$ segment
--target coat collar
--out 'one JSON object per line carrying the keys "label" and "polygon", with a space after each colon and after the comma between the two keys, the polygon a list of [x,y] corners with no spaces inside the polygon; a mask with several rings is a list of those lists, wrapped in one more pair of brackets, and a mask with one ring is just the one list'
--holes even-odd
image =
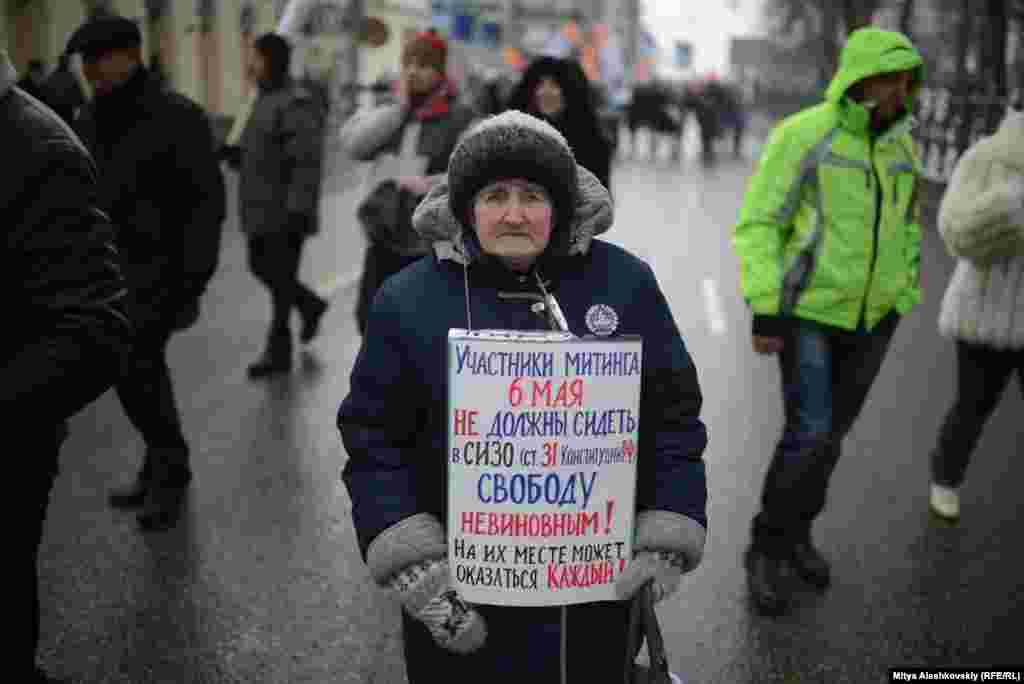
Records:
{"label": "coat collar", "polygon": [[4,97],[13,86],[17,78],[17,74],[5,50],[0,49],[0,97]]}
{"label": "coat collar", "polygon": [[[847,130],[856,135],[865,138],[875,135],[871,130],[871,112],[861,104],[846,96],[838,106],[840,125]],[[917,125],[915,117],[908,111],[894,121],[883,131],[877,135],[877,141],[882,144],[908,133]]]}

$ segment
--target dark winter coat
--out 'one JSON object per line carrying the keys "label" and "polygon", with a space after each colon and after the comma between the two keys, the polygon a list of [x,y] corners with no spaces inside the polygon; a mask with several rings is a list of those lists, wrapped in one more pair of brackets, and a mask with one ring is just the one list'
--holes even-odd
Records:
{"label": "dark winter coat", "polygon": [[674,110],[678,110],[678,104],[668,89],[662,85],[651,83],[639,84],[634,87],[631,101],[627,108],[626,116],[627,126],[631,131],[635,131],[639,128],[647,128],[659,133],[678,135],[682,132],[682,123],[671,115]]}
{"label": "dark winter coat", "polygon": [[179,94],[164,90],[141,66],[128,82],[112,95],[94,99],[76,118],[75,127],[95,157],[100,171],[100,202],[117,229],[117,242],[129,287],[129,311],[140,332],[150,329],[175,329],[190,326],[198,316],[198,302],[217,266],[222,223],[226,214],[225,188],[215,151],[213,134],[206,115],[194,102]]}
{"label": "dark winter coat", "polygon": [[[436,258],[423,258],[384,283],[373,304],[368,329],[351,375],[350,392],[339,409],[338,422],[349,457],[342,474],[353,503],[353,519],[360,548],[373,568],[374,541],[391,533],[396,523],[424,513],[446,523],[447,335],[450,328],[468,328],[467,305],[475,329],[547,330],[546,320],[530,309],[540,293],[533,277],[516,275],[481,252],[475,234],[457,223],[448,208],[447,185],[433,188],[416,212],[415,226],[435,240]],[[552,239],[551,244],[569,244],[565,254],[544,254],[536,266],[563,309],[572,333],[588,335],[585,319],[591,306],[604,303],[619,315],[618,334],[644,337],[637,511],[662,511],[690,535],[692,553],[703,546],[706,497],[705,468],[701,457],[708,440],[700,415],[702,398],[694,367],[651,268],[619,247],[591,237],[609,228],[612,213],[610,197],[594,176],[580,168],[581,192],[570,240]],[[566,608],[516,608],[477,606],[487,623],[488,639],[482,650],[468,656],[453,655],[436,647],[423,626],[406,617],[404,639],[410,682],[436,681],[441,672],[445,681],[558,683],[562,655],[566,661],[568,681],[578,682],[598,671],[613,681],[625,662],[627,602],[600,602]]]}
{"label": "dark winter coat", "polygon": [[[611,164],[613,151],[610,142],[601,125],[595,106],[596,97],[581,67],[573,60],[550,57],[541,57],[530,64],[506,103],[506,108],[525,112],[550,123],[565,137],[578,163],[595,175],[605,187],[610,189]],[[555,118],[550,118],[541,113],[535,103],[536,88],[544,77],[551,77],[560,85],[566,106],[561,115]]]}
{"label": "dark winter coat", "polygon": [[63,422],[102,393],[113,383],[131,331],[122,307],[126,287],[116,262],[113,229],[107,217],[97,207],[97,169],[79,139],[57,116],[14,86],[14,70],[4,53],[0,50],[0,148],[8,161],[0,188],[0,224],[4,241],[0,245],[0,284],[8,300],[7,315],[14,324],[7,327],[0,346],[0,415],[4,415],[7,441],[42,446],[39,439],[63,430]]}
{"label": "dark winter coat", "polygon": [[316,95],[304,87],[287,79],[269,88],[262,88],[240,138],[239,201],[240,223],[243,232],[252,237],[300,229],[308,233],[317,232],[317,220],[297,222],[291,218],[297,215],[315,219],[319,203],[325,117],[326,111]]}
{"label": "dark winter coat", "polygon": [[48,75],[43,85],[44,100],[68,125],[72,124],[78,111],[87,101],[81,85],[72,71],[67,57],[62,57],[56,69]]}

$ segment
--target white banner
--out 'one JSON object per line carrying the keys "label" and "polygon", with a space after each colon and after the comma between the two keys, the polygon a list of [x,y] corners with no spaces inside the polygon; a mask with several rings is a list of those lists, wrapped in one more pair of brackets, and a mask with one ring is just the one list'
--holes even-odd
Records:
{"label": "white banner", "polygon": [[451,330],[448,342],[448,546],[453,585],[469,603],[520,606],[563,605],[615,599],[614,583],[632,555],[642,350],[640,338],[578,339],[567,333]]}

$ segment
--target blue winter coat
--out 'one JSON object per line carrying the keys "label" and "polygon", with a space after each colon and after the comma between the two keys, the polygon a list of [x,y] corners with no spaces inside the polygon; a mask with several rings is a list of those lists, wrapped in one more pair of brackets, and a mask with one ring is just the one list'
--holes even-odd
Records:
{"label": "blue winter coat", "polygon": [[[436,257],[426,256],[388,280],[374,299],[366,335],[351,375],[350,393],[339,408],[338,423],[349,458],[341,474],[352,499],[355,529],[363,556],[377,537],[408,517],[426,513],[446,522],[447,335],[450,328],[467,328],[467,289],[473,329],[547,330],[545,319],[530,309],[539,294],[534,278],[516,275],[481,253],[474,233],[459,226],[448,209],[447,186],[437,185],[418,208],[414,220],[417,229],[435,240]],[[610,305],[620,319],[615,334],[643,336],[643,357],[636,511],[659,511],[691,531],[695,565],[704,542],[706,483],[702,455],[708,440],[699,415],[702,399],[695,369],[651,268],[623,249],[593,238],[612,224],[609,193],[580,166],[581,196],[571,239],[551,242],[571,245],[564,254],[544,254],[536,266],[563,309],[572,333],[589,335],[585,317],[592,304]],[[560,664],[564,657],[568,681],[581,681],[582,670],[606,672],[624,667],[627,602],[600,602],[561,609],[477,606],[488,626],[486,647],[469,656],[450,654],[436,647],[424,627],[405,616],[405,653],[410,682],[443,681],[561,683]]]}

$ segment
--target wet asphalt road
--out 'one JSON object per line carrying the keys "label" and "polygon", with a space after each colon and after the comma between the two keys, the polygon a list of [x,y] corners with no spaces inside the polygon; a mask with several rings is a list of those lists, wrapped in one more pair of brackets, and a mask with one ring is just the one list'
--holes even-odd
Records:
{"label": "wet asphalt road", "polygon": [[[337,475],[346,457],[333,421],[359,344],[352,313],[363,240],[351,218],[352,183],[336,168],[323,206],[324,232],[308,244],[304,279],[334,293],[321,335],[289,378],[255,384],[245,378],[244,367],[260,353],[270,300],[245,268],[244,246],[233,217],[226,226],[221,267],[204,301],[201,323],[171,342],[170,359],[196,474],[185,519],[174,531],[141,534],[132,515],[108,509],[105,494],[137,471],[143,446],[110,392],[72,420],[39,560],[43,601],[41,663],[54,674],[84,683],[281,683],[372,682],[402,684],[397,608],[371,584],[355,546],[347,495]],[[709,430],[709,537],[704,564],[685,578],[680,593],[659,608],[673,669],[692,684],[885,682],[889,666],[1023,664],[1024,586],[1024,496],[1024,399],[1012,383],[981,439],[962,498],[963,520],[956,526],[937,522],[928,514],[928,454],[954,391],[954,346],[935,334],[939,300],[953,266],[932,227],[927,228],[923,249],[924,303],[901,323],[882,371],[833,478],[827,510],[815,526],[815,540],[834,565],[834,584],[824,595],[802,588],[795,612],[782,618],[759,618],[749,611],[741,555],[782,416],[777,363],[749,351],[749,317],[738,292],[737,261],[728,241],[751,167],[749,161],[726,160],[713,170],[701,170],[691,156],[680,165],[662,160],[623,160],[614,171],[617,223],[606,237],[651,260],[698,368]]]}

